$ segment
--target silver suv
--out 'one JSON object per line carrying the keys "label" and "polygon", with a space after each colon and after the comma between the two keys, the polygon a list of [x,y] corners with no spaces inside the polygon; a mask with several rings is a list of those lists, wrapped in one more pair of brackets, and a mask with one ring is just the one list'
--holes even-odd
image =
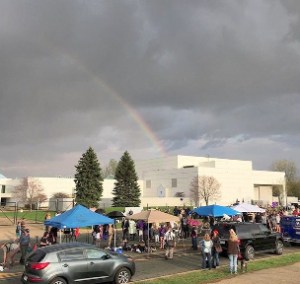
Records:
{"label": "silver suv", "polygon": [[83,283],[96,283],[113,282],[117,284],[124,283],[128,283],[135,272],[135,264],[132,258],[127,256],[104,250],[98,248],[93,245],[75,242],[71,243],[58,244],[38,249],[30,254],[26,260],[25,265],[25,270],[21,279],[23,283],[58,284]]}

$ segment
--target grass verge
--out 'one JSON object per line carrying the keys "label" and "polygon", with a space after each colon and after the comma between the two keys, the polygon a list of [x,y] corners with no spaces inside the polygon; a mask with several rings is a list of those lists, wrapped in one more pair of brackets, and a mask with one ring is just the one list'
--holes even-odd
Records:
{"label": "grass verge", "polygon": [[[152,279],[141,281],[137,281],[134,283],[139,284],[147,283],[156,284],[191,284],[208,283],[212,283],[222,279],[230,278],[231,276],[228,272],[228,266],[224,266],[219,269],[210,271],[206,270],[202,270],[190,272],[179,274],[173,276],[169,276],[161,277],[157,279]],[[261,260],[257,260],[248,262],[248,271],[247,273],[264,269],[270,268],[274,268],[292,264],[300,261],[300,253],[293,253],[280,256],[276,256]]]}

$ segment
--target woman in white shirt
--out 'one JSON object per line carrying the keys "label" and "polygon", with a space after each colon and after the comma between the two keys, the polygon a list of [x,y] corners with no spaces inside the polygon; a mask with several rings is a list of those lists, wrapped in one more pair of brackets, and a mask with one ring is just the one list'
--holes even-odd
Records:
{"label": "woman in white shirt", "polygon": [[166,232],[164,236],[164,240],[166,244],[166,248],[165,259],[173,259],[174,250],[175,242],[175,235],[173,231],[172,227],[169,227],[167,232]]}

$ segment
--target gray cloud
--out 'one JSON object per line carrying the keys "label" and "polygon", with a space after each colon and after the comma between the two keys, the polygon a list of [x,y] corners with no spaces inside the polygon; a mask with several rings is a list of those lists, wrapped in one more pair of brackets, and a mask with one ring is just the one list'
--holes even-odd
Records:
{"label": "gray cloud", "polygon": [[60,1],[32,1],[1,0],[0,5],[0,158],[0,172],[7,176],[44,175],[74,175],[74,165],[89,146],[94,147],[103,166],[110,158],[119,159],[125,150],[129,150],[135,160],[159,156],[163,153],[220,157],[252,160],[255,168],[267,169],[274,160],[286,158],[297,161],[299,156],[298,112],[300,105],[299,61],[300,57],[299,32],[300,5],[298,1],[269,0],[265,1],[175,1],[95,1],[64,0]]}

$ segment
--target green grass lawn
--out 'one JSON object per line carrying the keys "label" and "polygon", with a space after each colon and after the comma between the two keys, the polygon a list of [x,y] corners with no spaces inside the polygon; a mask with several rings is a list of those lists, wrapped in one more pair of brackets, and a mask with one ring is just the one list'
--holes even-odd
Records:
{"label": "green grass lawn", "polygon": [[[228,272],[228,266],[219,269],[210,271],[206,270],[190,272],[179,274],[172,276],[161,277],[158,279],[154,279],[135,282],[135,283],[140,284],[144,283],[159,284],[191,284],[208,283],[212,283],[216,281],[221,279],[230,278],[231,276]],[[274,268],[300,262],[300,253],[294,253],[280,256],[272,257],[267,259],[248,262],[248,272],[260,270],[270,268]]]}
{"label": "green grass lawn", "polygon": [[[6,211],[4,212],[0,211],[0,218],[2,218],[9,219],[9,223],[10,221],[13,225],[15,220],[20,221],[24,218],[24,219],[30,223],[30,222],[43,223],[44,221],[45,216],[47,212],[50,212],[52,217],[56,216],[55,215],[55,212],[53,212],[45,210],[31,210],[33,211],[27,210],[17,211],[19,212]],[[110,207],[105,209],[106,214],[112,211],[119,211],[123,212],[124,211],[124,207]],[[122,223],[118,222],[116,224],[116,228],[119,229],[121,228],[121,224]]]}
{"label": "green grass lawn", "polygon": [[[33,211],[27,210],[20,210],[17,212],[10,211],[6,211],[4,212],[0,211],[0,218],[8,218],[13,222],[15,218],[18,220],[22,220],[23,218],[27,220],[39,222],[43,222],[44,221],[45,213],[50,212],[52,217],[56,216],[55,215],[55,212],[53,212],[45,210],[31,210]],[[124,211],[124,207],[109,207],[104,210],[105,213],[108,213],[112,211],[119,211],[123,212]]]}

